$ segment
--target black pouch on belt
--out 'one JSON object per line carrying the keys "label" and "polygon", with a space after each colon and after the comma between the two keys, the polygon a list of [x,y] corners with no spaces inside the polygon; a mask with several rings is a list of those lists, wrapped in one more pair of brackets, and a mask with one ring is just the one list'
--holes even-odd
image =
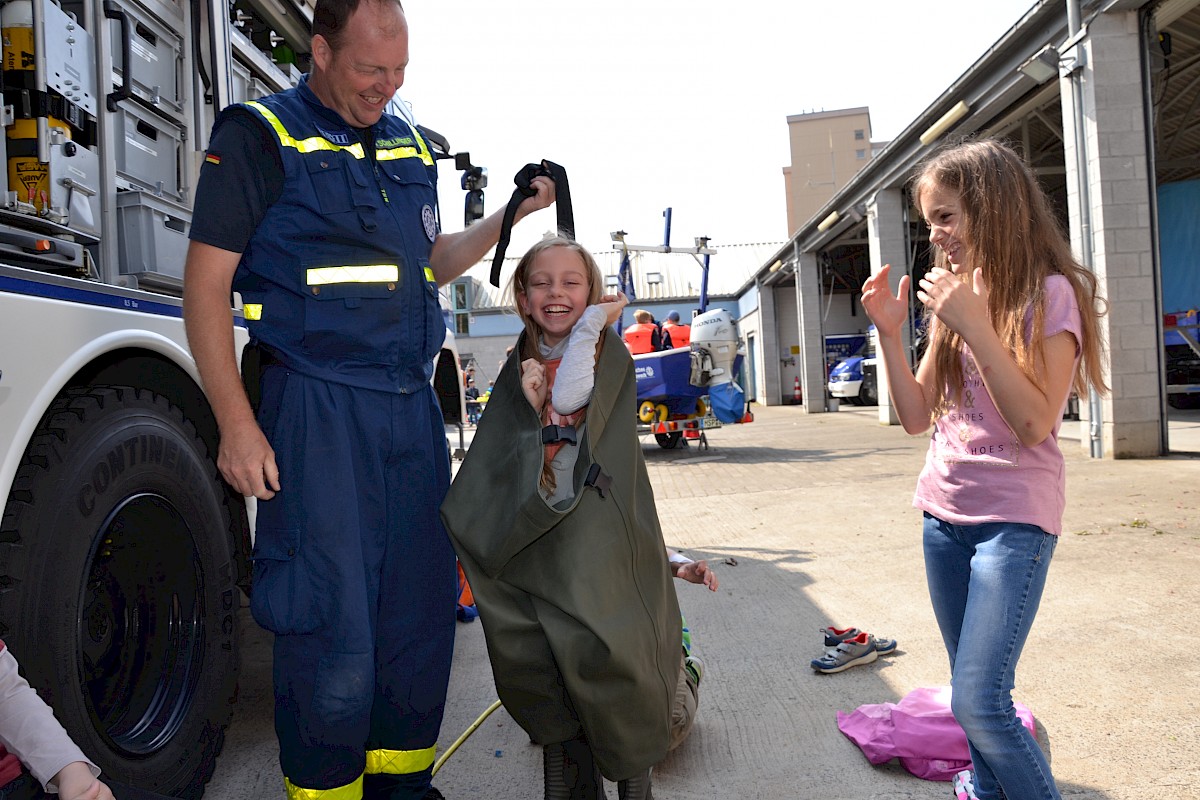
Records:
{"label": "black pouch on belt", "polygon": [[263,372],[268,366],[278,363],[272,352],[255,340],[251,340],[243,349],[241,361],[241,378],[252,410],[257,415],[261,402],[262,394],[261,385]]}

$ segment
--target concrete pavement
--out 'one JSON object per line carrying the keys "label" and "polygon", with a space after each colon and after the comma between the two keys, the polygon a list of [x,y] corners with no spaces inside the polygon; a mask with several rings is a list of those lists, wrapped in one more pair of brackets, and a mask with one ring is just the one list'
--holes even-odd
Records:
{"label": "concrete pavement", "polygon": [[[661,450],[647,437],[643,446],[668,544],[716,565],[722,586],[716,594],[679,582],[676,587],[706,667],[697,722],[690,738],[657,768],[654,792],[660,800],[721,797],[753,799],[950,798],[950,784],[921,781],[893,764],[874,768],[836,728],[836,711],[898,699],[913,688],[947,683],[948,665],[927,598],[920,547],[920,519],[909,503],[927,441],[876,423],[874,409],[843,408],[838,414],[806,415],[794,407],[758,408],[754,424],[722,428],[710,435],[710,449]],[[1064,797],[1104,800],[1154,800],[1189,796],[1200,782],[1199,630],[1194,622],[1200,599],[1200,459],[1181,456],[1152,460],[1092,461],[1067,441],[1068,511],[1042,607],[1019,668],[1016,697],[1034,711]],[[269,638],[244,613],[241,696],[207,799],[282,797],[271,718]],[[541,798],[540,753],[501,708],[446,763],[434,782],[448,798]],[[454,669],[440,749],[447,747],[495,698],[480,624],[459,624]],[[829,624],[860,627],[899,640],[898,653],[839,674],[817,675],[808,664],[822,650],[818,629]],[[1200,453],[1200,416],[1185,416],[1176,446],[1186,446],[1192,429]]]}

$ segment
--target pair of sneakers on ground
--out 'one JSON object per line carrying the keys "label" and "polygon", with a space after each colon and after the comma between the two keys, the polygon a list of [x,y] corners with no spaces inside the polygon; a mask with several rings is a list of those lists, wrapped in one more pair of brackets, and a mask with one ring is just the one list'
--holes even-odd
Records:
{"label": "pair of sneakers on ground", "polygon": [[822,673],[837,673],[855,666],[875,661],[878,656],[893,653],[897,647],[896,640],[876,636],[856,628],[839,629],[832,627],[819,629],[824,637],[825,652],[822,656],[811,661],[812,669]]}

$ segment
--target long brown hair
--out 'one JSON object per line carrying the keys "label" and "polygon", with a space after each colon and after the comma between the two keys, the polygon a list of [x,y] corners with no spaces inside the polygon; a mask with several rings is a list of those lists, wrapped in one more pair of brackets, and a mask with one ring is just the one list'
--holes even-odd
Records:
{"label": "long brown hair", "polygon": [[[1098,328],[1107,303],[1099,296],[1096,276],[1076,260],[1048,199],[1028,165],[1007,145],[991,138],[956,144],[933,154],[918,170],[912,184],[913,200],[920,209],[922,193],[936,185],[959,196],[960,212],[958,236],[967,250],[968,274],[960,276],[969,285],[976,267],[980,269],[988,291],[988,316],[1000,339],[1030,380],[1044,390],[1046,383],[1040,369],[1045,362],[1045,281],[1050,275],[1062,275],[1070,281],[1081,316],[1080,362],[1071,383],[1078,394],[1085,394],[1089,384],[1102,394],[1108,391],[1102,371],[1103,344]],[[944,412],[951,398],[960,399],[963,375],[960,355],[964,344],[962,337],[944,325],[931,325],[930,346],[934,369],[932,413],[935,419]],[[944,253],[940,249],[935,252],[935,266],[951,269]]]}

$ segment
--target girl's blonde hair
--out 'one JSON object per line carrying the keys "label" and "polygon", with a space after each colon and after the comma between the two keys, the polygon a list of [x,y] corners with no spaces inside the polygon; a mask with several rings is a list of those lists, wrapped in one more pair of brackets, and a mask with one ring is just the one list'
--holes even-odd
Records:
{"label": "girl's blonde hair", "polygon": [[[597,263],[589,251],[571,238],[559,235],[542,239],[530,248],[519,261],[511,279],[512,294],[515,307],[524,324],[526,333],[524,345],[521,353],[517,354],[518,362],[531,357],[544,362],[538,346],[542,332],[541,328],[524,309],[520,300],[520,295],[526,295],[528,276],[539,255],[553,248],[563,248],[575,253],[581,258],[588,276],[588,306],[598,303],[603,293],[603,276]],[[549,494],[556,488],[556,479],[550,460],[544,460],[539,481],[541,487]],[[542,409],[537,409],[540,416]]]}
{"label": "girl's blonde hair", "polygon": [[[1089,384],[1102,393],[1107,392],[1101,361],[1103,346],[1098,325],[1106,305],[1099,296],[1096,275],[1077,262],[1047,198],[1029,166],[1007,145],[991,138],[957,144],[935,153],[918,170],[912,184],[913,199],[919,210],[923,193],[936,186],[957,194],[960,205],[958,236],[966,250],[969,273],[960,277],[969,284],[976,268],[980,268],[988,293],[988,314],[992,325],[1017,364],[1035,385],[1046,388],[1040,365],[1045,364],[1045,281],[1051,275],[1063,275],[1071,284],[1081,316],[1080,364],[1073,377],[1073,389],[1084,395]],[[933,418],[940,416],[949,404],[948,390],[959,400],[963,378],[961,361],[962,337],[944,325],[931,325],[930,352],[934,367]],[[951,269],[944,252],[936,249],[934,266]]]}
{"label": "girl's blonde hair", "polygon": [[537,347],[542,331],[539,325],[524,311],[518,297],[527,294],[527,286],[528,276],[539,255],[553,248],[564,248],[579,255],[587,272],[589,285],[588,305],[595,305],[603,294],[603,277],[599,266],[589,251],[573,239],[558,235],[543,239],[531,247],[520,260],[511,278],[512,295],[517,312],[524,324],[526,333],[524,352],[519,354],[520,359],[533,358],[543,360]]}

